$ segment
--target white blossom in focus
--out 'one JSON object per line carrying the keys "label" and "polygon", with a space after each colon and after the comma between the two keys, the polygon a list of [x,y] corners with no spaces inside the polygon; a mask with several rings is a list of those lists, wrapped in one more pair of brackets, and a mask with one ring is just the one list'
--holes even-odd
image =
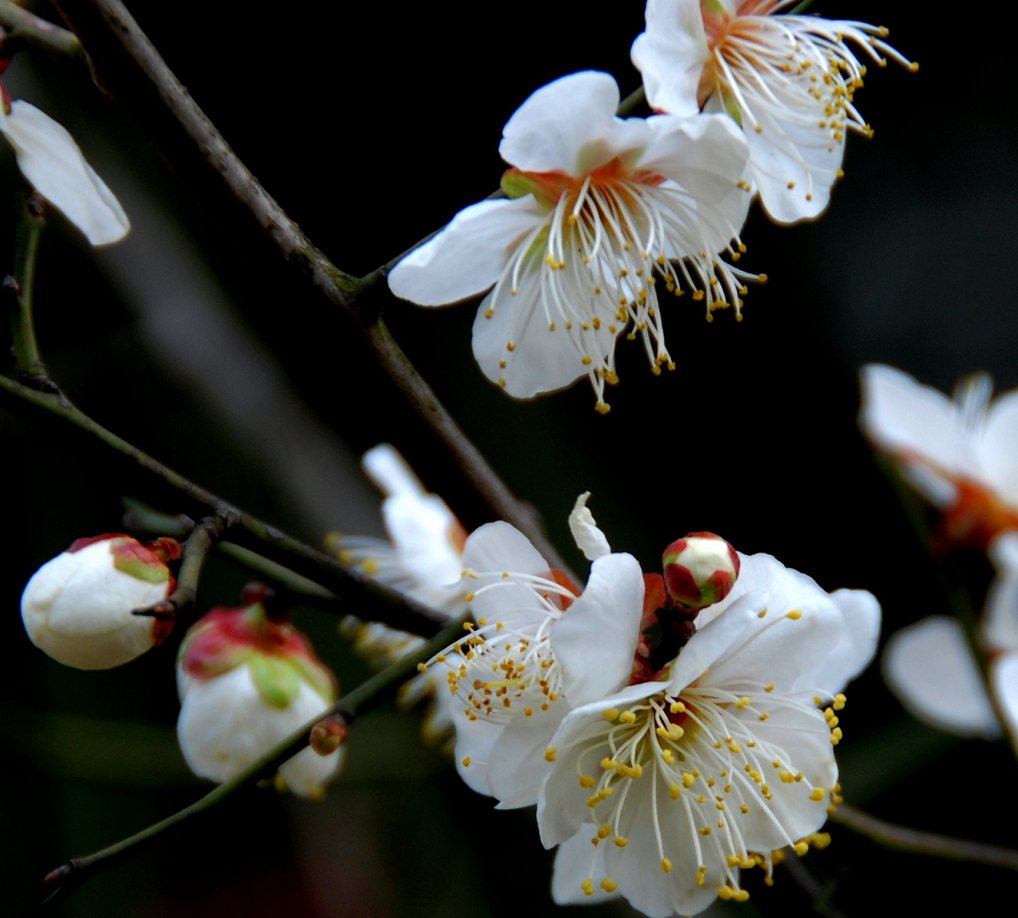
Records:
{"label": "white blossom in focus", "polygon": [[0,87],[0,130],[14,150],[20,170],[31,185],[85,235],[89,242],[96,247],[120,241],[129,231],[130,223],[116,197],[86,161],[81,151],[69,133],[60,124],[38,109],[23,100],[10,101]]}
{"label": "white blossom in focus", "polygon": [[616,691],[626,684],[632,671],[643,607],[644,583],[639,564],[630,554],[612,553],[586,508],[583,494],[572,513],[571,528],[581,548],[595,553],[586,585],[581,592],[564,573],[554,570],[521,533],[505,522],[487,523],[469,536],[464,555],[467,600],[478,624],[469,636],[432,661],[430,671],[444,673],[456,701],[456,757],[460,774],[474,790],[497,798],[501,809],[531,805],[550,766],[544,751],[567,711]]}
{"label": "white blossom in focus", "polygon": [[739,313],[748,275],[719,259],[726,252],[735,261],[743,248],[737,239],[748,205],[745,139],[727,117],[688,119],[660,116],[643,119],[618,119],[619,91],[614,79],[605,73],[583,72],[564,77],[536,91],[506,123],[499,153],[511,166],[501,184],[509,199],[486,200],[462,210],[444,230],[402,260],[389,275],[390,289],[398,296],[426,306],[450,304],[491,289],[480,305],[473,331],[473,352],[484,374],[511,395],[522,399],[563,387],[586,375],[595,390],[597,409],[606,412],[605,385],[616,383],[615,342],[621,334],[640,339],[654,373],[674,366],[665,346],[659,286],[673,293],[688,292],[708,310],[731,306]]}
{"label": "white blossom in focus", "polygon": [[81,669],[108,669],[128,662],[162,641],[172,628],[172,623],[132,614],[133,610],[146,608],[166,598],[175,584],[163,554],[127,535],[111,534],[75,541],[68,550],[43,565],[30,579],[21,598],[21,613],[28,636],[34,644],[60,663]]}
{"label": "white blossom in focus", "polygon": [[[180,648],[177,664],[177,678],[181,707],[176,731],[184,759],[195,774],[220,783],[234,778],[270,751],[273,747],[324,712],[336,700],[336,682],[331,672],[320,662],[306,638],[293,626],[271,620],[260,603],[247,607],[214,609],[189,630]],[[294,793],[306,797],[318,797],[338,772],[346,751],[341,747],[326,757],[307,747],[282,765],[277,778]]]}
{"label": "white blossom in focus", "polygon": [[853,104],[854,91],[861,87],[866,68],[857,58],[852,46],[861,50],[871,61],[883,66],[888,58],[917,69],[884,41],[887,30],[860,22],[823,19],[812,15],[781,14],[799,0],[649,0],[646,11],[646,31],[633,43],[632,60],[642,74],[648,100],[653,108],[678,115],[724,112],[743,128],[749,144],[752,179],[767,213],[780,224],[816,217],[826,208],[833,183],[840,175],[846,136],[849,132],[872,133]]}
{"label": "white blossom in focus", "polygon": [[787,569],[768,555],[741,556],[741,573],[727,599],[700,612],[695,633],[654,680],[633,685],[568,712],[545,754],[555,762],[539,793],[538,821],[545,846],[559,845],[552,890],[561,905],[619,895],[650,916],[697,913],[717,898],[742,900],[748,897],[739,880],[741,869],[761,867],[770,875],[775,850],[791,845],[799,854],[828,840],[818,832],[838,798],[834,746],[842,736],[838,721],[844,684],[866,666],[875,651],[880,616],[878,602],[867,592],[842,590],[828,595],[806,576]]}

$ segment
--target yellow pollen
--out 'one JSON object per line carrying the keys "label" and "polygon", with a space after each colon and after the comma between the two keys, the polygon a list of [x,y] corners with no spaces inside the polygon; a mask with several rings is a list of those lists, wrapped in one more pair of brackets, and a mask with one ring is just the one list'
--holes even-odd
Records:
{"label": "yellow pollen", "polygon": [[610,722],[613,722],[619,716],[619,712],[617,708],[612,708],[603,712],[602,715],[604,718]]}
{"label": "yellow pollen", "polygon": [[798,856],[802,856],[806,854],[809,850],[809,846],[805,841],[800,841],[794,844],[793,849]]}
{"label": "yellow pollen", "polygon": [[423,673],[427,671],[427,664],[422,662],[417,664],[418,671]]}
{"label": "yellow pollen", "polygon": [[793,610],[786,613],[785,617],[791,620],[798,620],[801,618],[802,614],[801,610]]}
{"label": "yellow pollen", "polygon": [[662,857],[660,861],[660,865],[662,870],[666,873],[670,873],[672,870],[672,864],[670,860],[666,857]]}
{"label": "yellow pollen", "polygon": [[603,890],[608,893],[614,892],[618,886],[617,882],[614,881],[607,877],[601,880],[600,885]]}
{"label": "yellow pollen", "polygon": [[626,710],[619,717],[619,722],[629,725],[633,724],[636,720],[636,714],[630,710]]}
{"label": "yellow pollen", "polygon": [[705,879],[707,872],[707,867],[704,865],[700,865],[695,876],[695,882],[700,886],[704,886]]}
{"label": "yellow pollen", "polygon": [[669,789],[669,793],[670,799],[674,800],[678,799],[681,793],[681,789],[678,784],[672,783]]}
{"label": "yellow pollen", "polygon": [[509,352],[513,352],[516,348],[516,344],[509,340],[506,344],[506,348]]}
{"label": "yellow pollen", "polygon": [[471,758],[468,756],[462,760],[463,767],[469,767],[471,763]]}
{"label": "yellow pollen", "polygon": [[682,778],[683,786],[688,789],[695,783],[695,777],[692,773],[688,772],[683,772]]}
{"label": "yellow pollen", "polygon": [[594,787],[596,783],[595,777],[588,775],[579,775],[579,784],[582,788],[589,789]]}
{"label": "yellow pollen", "polygon": [[582,881],[581,888],[585,895],[589,896],[593,894],[594,890],[593,883],[592,879],[589,878]]}
{"label": "yellow pollen", "polygon": [[557,751],[554,747],[549,747],[545,750],[544,757],[547,762],[555,762],[557,755]]}
{"label": "yellow pollen", "polygon": [[677,714],[684,713],[686,709],[684,703],[680,701],[672,702],[669,708],[671,714]]}
{"label": "yellow pollen", "polygon": [[625,848],[629,843],[627,838],[622,836],[616,836],[613,840],[614,845],[619,848]]}
{"label": "yellow pollen", "polygon": [[840,694],[835,695],[834,700],[833,707],[836,712],[843,709],[846,703],[847,699],[844,694],[838,693]]}

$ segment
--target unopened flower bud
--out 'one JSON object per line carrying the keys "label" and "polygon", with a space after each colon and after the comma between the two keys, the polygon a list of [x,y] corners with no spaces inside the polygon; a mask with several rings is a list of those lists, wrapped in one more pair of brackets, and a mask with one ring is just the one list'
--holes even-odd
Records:
{"label": "unopened flower bud", "polygon": [[[306,637],[291,625],[270,618],[261,602],[242,607],[214,609],[187,632],[178,655],[178,688],[182,703],[177,729],[181,749],[188,766],[199,776],[224,783],[245,770],[280,742],[321,714],[335,701],[337,689],[333,674],[318,658]],[[334,753],[328,757],[306,748],[280,767],[279,777],[296,795],[319,796],[324,785],[337,774],[344,755],[337,742]]]}
{"label": "unopened flower bud", "polygon": [[309,739],[309,745],[317,753],[322,756],[328,756],[334,753],[346,741],[348,734],[348,729],[344,721],[332,716],[321,721],[312,728]]}
{"label": "unopened flower bud", "polygon": [[28,635],[34,644],[58,662],[82,669],[107,669],[126,663],[165,639],[174,623],[132,614],[134,610],[148,607],[168,597],[175,584],[165,560],[179,555],[179,545],[171,540],[161,540],[148,547],[126,534],[107,534],[75,542],[63,553],[42,566],[31,578],[23,593],[21,603],[22,616]]}
{"label": "unopened flower bud", "polygon": [[669,545],[663,553],[663,576],[669,599],[677,607],[694,613],[723,599],[730,591],[739,573],[740,560],[732,546],[718,536],[708,532],[691,533]]}

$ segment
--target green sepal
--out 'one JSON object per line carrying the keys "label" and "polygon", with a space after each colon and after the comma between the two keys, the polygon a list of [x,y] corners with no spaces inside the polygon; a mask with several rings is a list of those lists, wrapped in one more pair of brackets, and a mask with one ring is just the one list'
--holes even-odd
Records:
{"label": "green sepal", "polygon": [[300,691],[302,679],[300,674],[290,661],[279,658],[254,653],[248,663],[253,682],[261,695],[267,703],[279,708],[286,708],[295,700]]}

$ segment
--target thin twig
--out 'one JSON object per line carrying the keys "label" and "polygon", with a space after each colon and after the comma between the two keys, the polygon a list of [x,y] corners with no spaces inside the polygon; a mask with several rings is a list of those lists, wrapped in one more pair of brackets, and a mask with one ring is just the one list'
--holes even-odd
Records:
{"label": "thin twig", "polygon": [[57,56],[74,57],[83,56],[83,50],[78,39],[73,33],[30,13],[11,0],[0,0],[0,25],[10,33],[7,41],[22,42],[28,46]]}
{"label": "thin twig", "polygon": [[269,555],[282,559],[298,573],[324,585],[344,599],[357,603],[357,615],[382,622],[396,628],[425,636],[434,634],[438,629],[441,615],[407,596],[377,582],[356,570],[345,568],[335,559],[234,506],[169,468],[104,427],[76,407],[60,392],[42,392],[0,374],[0,402],[15,412],[30,407],[57,417],[89,434],[184,495],[192,502],[210,511],[235,519],[234,538],[259,546]]}
{"label": "thin twig", "polygon": [[45,203],[36,191],[27,197],[22,208],[17,234],[14,273],[3,280],[4,293],[11,308],[10,318],[14,358],[17,372],[24,380],[45,379],[47,370],[41,358],[36,338],[33,317],[34,280],[40,239],[45,226]]}
{"label": "thin twig", "polygon": [[234,521],[234,516],[215,512],[195,525],[184,543],[182,561],[173,591],[170,595],[148,607],[134,610],[132,614],[140,616],[148,616],[158,619],[179,619],[183,613],[190,612],[195,605],[201,574],[208,556],[226,530]]}
{"label": "thin twig", "polygon": [[[280,597],[284,605],[291,605],[291,599],[303,605],[328,611],[345,613],[349,611],[349,603],[345,603],[333,592],[287,567],[245,547],[221,539],[215,546],[217,551],[265,580],[272,582],[286,594]],[[183,514],[173,515],[161,513],[136,500],[124,500],[127,507],[123,520],[126,528],[135,532],[184,539],[193,531],[195,524],[190,518]]]}
{"label": "thin twig", "polygon": [[151,842],[170,830],[176,829],[192,818],[208,811],[241,789],[274,774],[281,765],[308,745],[311,732],[318,723],[328,719],[336,719],[347,727],[358,717],[392,697],[400,684],[417,672],[418,665],[427,661],[463,635],[464,617],[450,624],[412,654],[373,676],[276,746],[257,762],[233,779],[222,784],[191,805],[131,836],[92,854],[72,859],[47,874],[43,882],[55,888],[54,892],[65,892],[100,870],[105,869],[139,852]]}
{"label": "thin twig", "polygon": [[381,365],[414,410],[418,410],[495,519],[505,520],[523,531],[553,565],[562,566],[532,512],[516,500],[500,477],[470,442],[431,389],[427,387],[392,342],[388,332],[362,303],[353,309],[354,300],[368,284],[339,270],[306,236],[237,157],[211,121],[189,95],[120,0],[57,0],[57,6],[88,51],[105,88],[149,124],[153,132],[197,152],[227,187],[236,203],[255,219],[284,260],[298,269],[332,305],[338,307],[373,349]]}
{"label": "thin twig", "polygon": [[887,822],[872,816],[854,807],[842,804],[831,817],[831,821],[838,823],[886,847],[926,855],[948,859],[961,860],[1014,871],[1018,871],[1018,851],[978,842],[931,833]]}
{"label": "thin twig", "polygon": [[83,43],[104,86],[146,123],[154,135],[166,138],[169,145],[198,154],[230,192],[233,200],[255,220],[282,258],[299,269],[330,305],[336,307],[363,334],[379,363],[414,410],[419,411],[447,453],[492,514],[492,518],[507,521],[523,531],[553,566],[563,566],[531,509],[517,500],[402,354],[371,310],[353,304],[372,278],[358,279],[338,269],[307,237],[257,181],[177,79],[120,0],[57,0],[57,7]]}

